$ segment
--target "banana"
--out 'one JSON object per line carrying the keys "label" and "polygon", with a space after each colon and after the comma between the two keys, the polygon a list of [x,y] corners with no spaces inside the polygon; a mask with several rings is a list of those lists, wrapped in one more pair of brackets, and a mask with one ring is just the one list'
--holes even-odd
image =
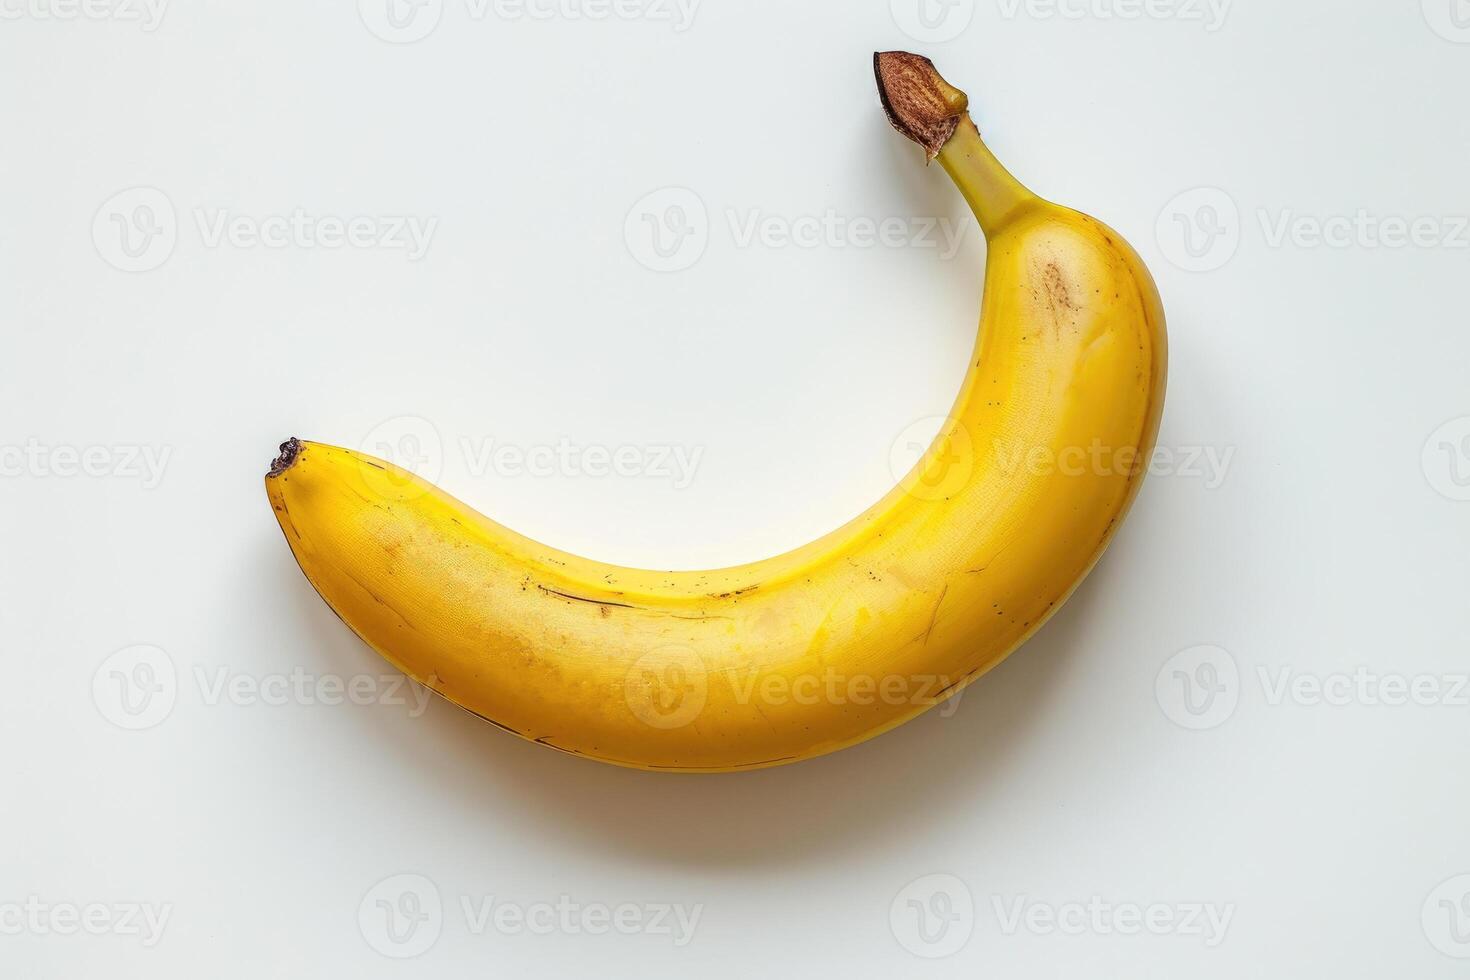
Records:
{"label": "banana", "polygon": [[1160,423],[1166,376],[1166,338],[1160,297],[1142,261],[1118,234],[1086,215],[1045,202],[1023,187],[990,153],[967,112],[968,101],[922,57],[896,52],[874,56],[880,92],[891,123],[941,163],[973,210],[989,242],[982,312],[974,359],[953,410],[924,458],[885,498],[841,528],[787,554],[739,567],[710,571],[655,572],[618,567],[567,554],[513,533],[399,467],[346,449],[295,440],[285,443],[265,482],[271,505],[300,567],[321,596],[360,637],[403,672],[500,728],[562,751],[623,766],[654,770],[733,771],[792,763],[858,743],[914,717],[994,667],[1052,616],[1097,561],[1139,490]]}

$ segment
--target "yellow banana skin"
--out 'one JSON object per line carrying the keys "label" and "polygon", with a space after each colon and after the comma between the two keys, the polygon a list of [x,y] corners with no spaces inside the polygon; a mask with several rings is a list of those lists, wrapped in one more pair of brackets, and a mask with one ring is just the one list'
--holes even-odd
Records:
{"label": "yellow banana skin", "polygon": [[[933,74],[953,119],[930,148],[973,206],[989,241],[984,299],[975,357],[949,420],[918,466],[886,497],[840,529],[790,553],[744,566],[705,572],[655,572],[617,567],[558,551],[510,531],[406,471],[350,450],[292,440],[265,481],[272,507],[304,574],[349,627],[396,667],[468,710],[529,740],[600,761],[650,770],[721,771],[753,769],[804,760],[863,741],[913,717],[994,667],[1054,613],[1097,561],[1138,492],[1161,420],[1166,370],[1164,315],[1153,281],[1137,255],[1117,234],[1085,215],[1044,202],[1017,183],[991,155],[964,111],[963,96]],[[901,66],[927,72],[920,58]]]}

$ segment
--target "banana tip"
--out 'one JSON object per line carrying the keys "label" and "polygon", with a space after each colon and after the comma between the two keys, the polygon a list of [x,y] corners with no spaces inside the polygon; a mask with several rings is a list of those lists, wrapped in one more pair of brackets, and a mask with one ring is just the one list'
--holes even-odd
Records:
{"label": "banana tip", "polygon": [[301,441],[295,436],[280,445],[279,454],[273,461],[266,477],[271,478],[279,476],[290,468],[297,460],[303,448]]}

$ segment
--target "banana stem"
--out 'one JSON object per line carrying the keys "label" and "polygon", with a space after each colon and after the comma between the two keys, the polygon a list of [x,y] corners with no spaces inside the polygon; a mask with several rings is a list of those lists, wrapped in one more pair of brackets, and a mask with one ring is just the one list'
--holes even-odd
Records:
{"label": "banana stem", "polygon": [[984,143],[968,113],[968,98],[965,93],[946,82],[929,59],[906,52],[879,52],[873,58],[880,97],[890,122],[898,131],[924,148],[929,159],[939,159],[973,210],[987,238],[993,238],[1024,206],[1038,199],[1005,169]]}
{"label": "banana stem", "polygon": [[959,121],[954,133],[939,151],[937,159],[951,177],[974,213],[988,239],[994,238],[1023,207],[1037,200],[1036,196],[1013,176],[999,161],[984,142],[969,115],[965,114]]}

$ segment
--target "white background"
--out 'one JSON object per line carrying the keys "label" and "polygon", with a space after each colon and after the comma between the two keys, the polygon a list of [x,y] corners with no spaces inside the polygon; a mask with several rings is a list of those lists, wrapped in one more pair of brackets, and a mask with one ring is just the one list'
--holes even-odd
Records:
{"label": "white background", "polygon": [[[385,1],[178,3],[160,11],[105,0],[0,2],[0,455],[0,632],[4,802],[0,818],[0,971],[9,977],[516,976],[1453,977],[1470,968],[1470,799],[1465,606],[1470,485],[1464,93],[1470,83],[1470,7],[1463,1],[1067,0],[908,0],[709,0],[693,8],[624,0],[617,9],[432,0],[389,21]],[[830,530],[888,490],[907,439],[950,406],[973,340],[984,251],[972,226],[952,256],[923,227],[966,219],[950,183],[882,120],[870,75],[871,50],[922,50],[966,90],[994,149],[1038,192],[1106,219],[1134,242],[1155,272],[1169,312],[1172,365],[1160,463],[1117,542],[1088,584],[1024,650],[950,706],[859,748],[795,767],[735,776],[677,777],[606,768],[514,740],[439,701],[423,706],[316,598],[283,544],[260,484],[276,443],[290,435],[396,453],[502,522],[558,546],[626,564],[685,568],[758,559]],[[645,454],[634,475],[593,477],[575,463],[515,467],[513,454],[626,446]],[[372,242],[333,248],[304,232],[272,248],[241,238],[299,210],[306,228],[362,217]],[[562,903],[549,933],[479,919],[490,897],[517,912]],[[591,935],[587,915],[624,904],[641,931]],[[433,228],[422,256],[392,245],[398,217]],[[660,446],[699,455],[691,480],[657,464]],[[863,225],[897,218],[897,239],[864,248]],[[369,704],[334,703],[332,685],[357,678]],[[658,912],[660,905],[699,915],[691,935]],[[781,241],[822,218],[815,248]],[[1152,914],[1162,935],[1128,929],[1129,916]]]}

